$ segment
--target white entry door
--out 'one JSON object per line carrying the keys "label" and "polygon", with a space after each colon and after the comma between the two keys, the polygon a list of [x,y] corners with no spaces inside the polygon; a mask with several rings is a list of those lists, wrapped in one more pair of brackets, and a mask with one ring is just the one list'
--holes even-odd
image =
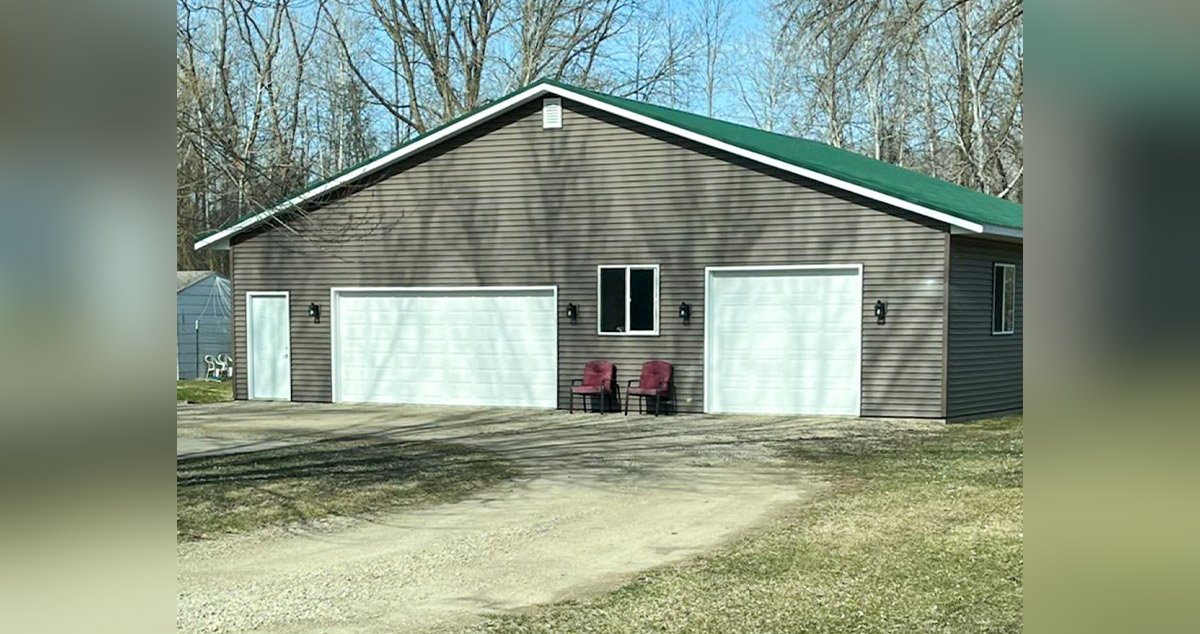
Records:
{"label": "white entry door", "polygon": [[334,323],[333,376],[335,401],[459,405],[492,405],[554,408],[557,403],[557,299],[555,287],[482,287],[474,288],[445,288],[333,289]]}
{"label": "white entry door", "polygon": [[247,334],[249,399],[290,400],[290,349],[289,298],[287,292],[247,292]]}
{"label": "white entry door", "polygon": [[814,415],[860,415],[862,299],[862,277],[860,265],[840,266],[765,268],[752,267],[707,269],[705,328],[706,345],[705,382],[706,411]]}

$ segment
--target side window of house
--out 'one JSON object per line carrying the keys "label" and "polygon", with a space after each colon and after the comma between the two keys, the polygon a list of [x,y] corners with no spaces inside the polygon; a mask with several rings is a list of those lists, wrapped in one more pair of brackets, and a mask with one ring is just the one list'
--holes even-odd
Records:
{"label": "side window of house", "polygon": [[598,330],[602,334],[654,335],[658,330],[658,278],[659,270],[657,265],[601,265],[598,269]]}
{"label": "side window of house", "polygon": [[992,335],[1014,334],[1015,328],[1016,266],[1012,264],[994,263],[993,274],[992,319]]}

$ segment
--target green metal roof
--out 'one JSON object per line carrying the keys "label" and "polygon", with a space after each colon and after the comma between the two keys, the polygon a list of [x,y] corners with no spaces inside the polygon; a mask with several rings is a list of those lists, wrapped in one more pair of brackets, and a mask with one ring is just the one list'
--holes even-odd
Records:
{"label": "green metal roof", "polygon": [[[361,168],[473,116],[495,104],[543,84],[554,86],[648,118],[807,170],[828,176],[973,223],[1019,230],[1023,229],[1023,209],[1021,205],[858,154],[818,142],[779,134],[682,111],[583,89],[553,80],[543,79],[480,105],[476,109],[378,155],[320,181],[263,209],[277,207],[335,181]],[[237,226],[261,214],[261,210],[236,219],[201,237],[202,242],[220,233],[240,232]]]}
{"label": "green metal roof", "polygon": [[814,141],[779,134],[669,108],[586,90],[548,80],[544,82],[585,95],[608,104],[790,164],[880,192],[902,200],[979,224],[1023,229],[1023,207],[1018,204],[852,152]]}

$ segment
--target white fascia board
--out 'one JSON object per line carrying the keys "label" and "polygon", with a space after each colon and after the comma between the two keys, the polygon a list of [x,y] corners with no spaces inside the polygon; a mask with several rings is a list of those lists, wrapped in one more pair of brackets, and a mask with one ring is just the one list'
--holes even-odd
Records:
{"label": "white fascia board", "polygon": [[957,227],[953,227],[951,233],[954,235],[970,235],[978,237],[991,238],[996,240],[1018,242],[1023,242],[1023,229],[1019,229],[990,225],[985,225],[981,232],[966,231]]}
{"label": "white fascia board", "polygon": [[819,182],[942,222],[967,232],[1021,238],[1021,230],[987,226],[969,221],[818,172],[804,168],[723,142],[554,85],[539,84],[495,104],[459,122],[386,155],[338,178],[308,191],[195,243],[194,249],[201,249],[228,238],[278,214],[397,161],[486,121],[527,101],[545,94],[557,95],[653,128],[667,132],[747,159]]}
{"label": "white fascia board", "polygon": [[537,85],[506,99],[496,103],[465,119],[394,151],[322,185],[304,192],[288,200],[251,217],[227,229],[207,237],[195,243],[194,249],[198,250],[236,234],[276,215],[364,176],[490,119],[522,103],[545,93],[547,86]]}

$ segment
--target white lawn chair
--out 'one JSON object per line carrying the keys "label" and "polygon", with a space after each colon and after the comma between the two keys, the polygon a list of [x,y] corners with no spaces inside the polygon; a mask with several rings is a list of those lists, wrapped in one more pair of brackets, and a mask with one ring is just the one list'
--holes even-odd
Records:
{"label": "white lawn chair", "polygon": [[204,355],[204,361],[206,365],[205,379],[219,379],[219,363],[217,358],[212,355]]}
{"label": "white lawn chair", "polygon": [[227,354],[222,353],[217,355],[217,360],[220,366],[218,378],[224,378],[232,380],[234,367],[233,358]]}

